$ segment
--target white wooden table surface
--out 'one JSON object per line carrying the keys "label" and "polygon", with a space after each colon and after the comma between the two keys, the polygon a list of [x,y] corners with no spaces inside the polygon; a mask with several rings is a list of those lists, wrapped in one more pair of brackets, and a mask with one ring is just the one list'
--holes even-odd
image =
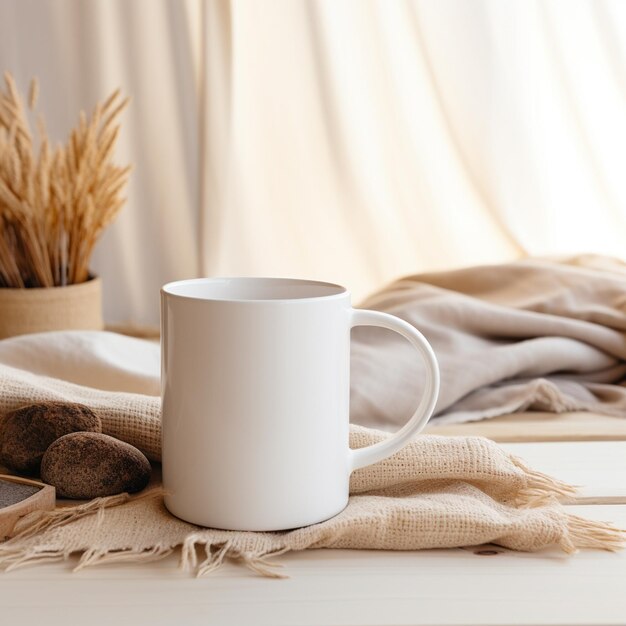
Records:
{"label": "white wooden table surface", "polygon": [[[266,579],[230,562],[204,579],[196,579],[177,570],[177,554],[159,562],[143,565],[109,565],[71,573],[69,563],[55,563],[0,574],[0,625],[42,624],[148,625],[307,625],[494,624],[597,624],[626,624],[626,553],[584,551],[570,558],[554,550],[534,554],[518,553],[495,548],[496,554],[479,554],[484,550],[479,548],[414,552],[390,552],[319,550],[279,556],[290,578],[285,580]],[[576,442],[505,443],[504,448],[528,461],[531,466],[581,486],[579,504],[569,507],[573,513],[626,526],[626,441]]]}

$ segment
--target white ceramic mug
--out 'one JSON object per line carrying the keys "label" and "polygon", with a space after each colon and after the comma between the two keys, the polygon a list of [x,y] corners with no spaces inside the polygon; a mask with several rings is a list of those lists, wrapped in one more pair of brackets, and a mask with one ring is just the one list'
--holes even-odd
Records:
{"label": "white ceramic mug", "polygon": [[[350,472],[392,455],[427,423],[438,396],[439,376],[435,355],[424,337],[407,322],[385,313],[351,308],[349,291],[335,284],[303,280],[268,278],[217,278],[185,280],[164,285],[161,292],[162,382],[162,466],[167,508],[175,515],[194,524],[224,529],[264,531],[289,529],[320,522],[341,512],[348,503]],[[412,343],[426,363],[425,392],[414,415],[402,429],[381,443],[358,450],[349,449],[350,329],[358,325],[380,326],[396,331]]]}

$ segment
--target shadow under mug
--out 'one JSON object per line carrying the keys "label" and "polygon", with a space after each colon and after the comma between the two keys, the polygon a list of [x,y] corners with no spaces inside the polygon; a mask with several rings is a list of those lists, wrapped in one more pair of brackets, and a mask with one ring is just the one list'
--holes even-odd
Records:
{"label": "shadow under mug", "polygon": [[[166,507],[176,516],[199,525],[223,529],[259,531],[283,530],[321,522],[341,512],[348,503],[350,472],[388,457],[400,449],[430,418],[438,397],[439,375],[436,357],[423,335],[407,322],[385,313],[351,308],[349,291],[338,285],[314,281],[272,278],[215,278],[185,280],[166,284],[161,291],[162,385],[162,465]],[[353,450],[349,449],[350,329],[357,325],[380,326],[400,333],[416,348],[426,365],[425,389],[415,413],[401,430],[374,446]]]}

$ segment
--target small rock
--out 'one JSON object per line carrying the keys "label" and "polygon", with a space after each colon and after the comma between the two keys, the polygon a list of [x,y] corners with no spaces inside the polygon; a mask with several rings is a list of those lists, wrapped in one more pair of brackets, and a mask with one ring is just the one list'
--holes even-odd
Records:
{"label": "small rock", "polygon": [[65,435],[52,443],[45,453],[41,465],[41,476],[43,481],[56,487],[58,496],[77,499],[88,499],[126,492],[135,492],[144,488],[149,482],[151,467],[147,458],[136,447],[104,434],[89,432],[78,432]]}
{"label": "small rock", "polygon": [[0,463],[12,470],[24,474],[38,474],[44,451],[58,438],[69,433],[81,431],[101,432],[101,420],[89,407],[80,404],[59,402],[41,402],[21,407],[6,414],[0,423]]}

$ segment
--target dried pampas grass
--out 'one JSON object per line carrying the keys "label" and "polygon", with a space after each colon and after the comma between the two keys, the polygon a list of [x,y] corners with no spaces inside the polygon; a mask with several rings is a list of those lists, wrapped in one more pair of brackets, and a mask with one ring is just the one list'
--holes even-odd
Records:
{"label": "dried pampas grass", "polygon": [[[16,288],[61,286],[83,282],[88,279],[90,258],[96,243],[103,231],[114,219],[126,200],[121,196],[129,177],[130,167],[118,167],[111,162],[119,130],[118,119],[129,99],[121,99],[119,89],[104,102],[97,105],[89,117],[81,112],[78,126],[72,131],[66,144],[53,149],[42,119],[38,119],[38,139],[36,146],[31,132],[26,109],[11,74],[5,73],[5,92],[0,90],[0,287]],[[33,79],[29,92],[29,108],[34,111],[38,97],[38,83]]]}

